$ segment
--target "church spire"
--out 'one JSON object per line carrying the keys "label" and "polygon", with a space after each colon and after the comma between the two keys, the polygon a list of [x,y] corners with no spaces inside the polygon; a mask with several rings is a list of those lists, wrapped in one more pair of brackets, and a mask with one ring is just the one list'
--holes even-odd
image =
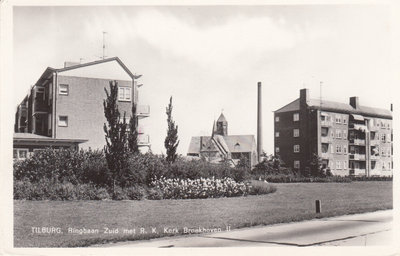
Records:
{"label": "church spire", "polygon": [[215,133],[219,135],[226,136],[228,135],[228,122],[222,112],[217,121],[216,133],[215,131]]}

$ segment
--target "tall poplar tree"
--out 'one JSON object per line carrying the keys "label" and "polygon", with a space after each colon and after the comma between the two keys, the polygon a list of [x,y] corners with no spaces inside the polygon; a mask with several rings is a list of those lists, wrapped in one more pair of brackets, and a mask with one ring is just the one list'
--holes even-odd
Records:
{"label": "tall poplar tree", "polygon": [[110,81],[110,93],[105,87],[106,98],[103,102],[105,116],[107,121],[104,125],[103,129],[104,128],[106,144],[104,148],[104,151],[108,167],[110,170],[112,175],[112,179],[113,197],[115,194],[115,188],[116,182],[120,172],[127,166],[126,160],[126,156],[127,132],[126,134],[127,127],[125,113],[124,114],[122,120],[118,107],[117,103],[118,99],[118,85],[116,81]]}
{"label": "tall poplar tree", "polygon": [[172,108],[173,110],[172,103],[172,97],[171,95],[169,104],[167,108],[166,107],[167,121],[168,126],[167,131],[167,135],[164,142],[164,145],[166,149],[166,158],[167,162],[172,163],[176,160],[177,156],[177,155],[176,151],[179,144],[178,137],[178,127],[175,123],[172,118]]}

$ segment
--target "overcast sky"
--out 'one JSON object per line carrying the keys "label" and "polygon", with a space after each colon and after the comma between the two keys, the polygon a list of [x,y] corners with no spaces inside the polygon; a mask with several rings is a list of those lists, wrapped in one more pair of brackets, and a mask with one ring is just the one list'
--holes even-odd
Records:
{"label": "overcast sky", "polygon": [[273,152],[273,111],[298,98],[300,88],[310,88],[312,98],[320,97],[319,84],[323,80],[322,98],[347,103],[350,96],[359,96],[361,104],[388,109],[391,102],[395,100],[394,74],[392,67],[390,8],[383,5],[290,5],[286,6],[190,6],[148,7],[144,6],[116,7],[14,7],[14,101],[16,106],[48,66],[58,68],[62,67],[64,61],[88,62],[99,59],[102,54],[102,31],[106,31],[107,57],[118,56],[135,73],[144,75],[139,81],[145,85],[140,88],[140,102],[151,106],[151,116],[144,121],[146,131],[151,136],[152,150],[156,153],[165,152],[163,144],[166,133],[166,119],[165,108],[173,95],[173,117],[179,127],[179,153],[186,154],[191,136],[210,135],[214,119],[218,118],[222,110],[228,121],[228,134],[256,134],[256,123],[257,81],[263,82],[263,149],[269,153]]}

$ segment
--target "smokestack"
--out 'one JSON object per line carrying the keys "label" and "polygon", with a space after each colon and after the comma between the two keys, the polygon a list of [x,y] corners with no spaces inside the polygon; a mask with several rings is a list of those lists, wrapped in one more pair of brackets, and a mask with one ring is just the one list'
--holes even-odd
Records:
{"label": "smokestack", "polygon": [[391,102],[390,107],[390,111],[393,111],[393,104]]}
{"label": "smokestack", "polygon": [[353,108],[358,109],[359,107],[359,98],[357,97],[350,97],[350,104]]}
{"label": "smokestack", "polygon": [[261,160],[262,148],[262,91],[261,82],[258,82],[258,96],[257,115],[257,150],[258,162],[262,161]]}

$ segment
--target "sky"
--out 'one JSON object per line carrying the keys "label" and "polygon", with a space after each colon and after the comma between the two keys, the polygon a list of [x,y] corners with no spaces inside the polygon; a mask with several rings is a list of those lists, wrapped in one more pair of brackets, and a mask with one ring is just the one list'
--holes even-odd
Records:
{"label": "sky", "polygon": [[223,113],[228,121],[228,133],[232,135],[251,134],[256,136],[257,120],[257,82],[263,82],[263,148],[268,154],[273,153],[273,111],[298,98],[300,89],[309,88],[311,97],[348,103],[350,96],[358,96],[362,105],[389,109],[391,103],[395,101],[396,78],[393,71],[392,26],[390,6],[380,5],[262,5],[258,6],[164,6],[62,7],[14,7],[13,50],[14,87],[13,102],[17,105],[47,67],[62,68],[64,61],[87,62],[97,60],[102,56],[103,31],[106,31],[106,57],[118,56],[134,74],[142,74],[139,103],[151,105],[151,116],[143,120],[144,130],[150,135],[153,153],[165,152],[163,144],[167,128],[165,109],[171,95],[173,99],[173,118],[178,126],[179,145],[178,153],[186,155],[191,136],[210,135],[214,121]]}

